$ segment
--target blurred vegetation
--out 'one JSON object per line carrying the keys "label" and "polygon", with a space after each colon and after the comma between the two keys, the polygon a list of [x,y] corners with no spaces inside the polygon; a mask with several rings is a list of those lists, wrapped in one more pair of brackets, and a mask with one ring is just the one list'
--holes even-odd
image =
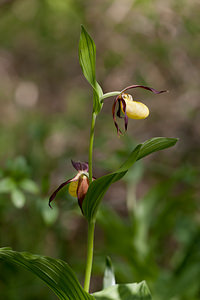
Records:
{"label": "blurred vegetation", "polygon": [[[105,258],[108,254],[112,258],[118,282],[129,282],[147,280],[155,299],[196,300],[200,298],[199,278],[200,274],[199,180],[200,150],[199,128],[200,114],[199,89],[200,67],[199,51],[200,17],[200,5],[198,0],[151,1],[139,0],[88,1],[56,0],[1,0],[0,5],[0,102],[1,108],[0,131],[0,240],[1,246],[10,246],[16,250],[48,255],[66,260],[75,270],[82,282],[86,249],[86,226],[75,200],[70,197],[66,190],[60,193],[52,211],[48,207],[48,196],[56,185],[73,174],[70,159],[87,161],[89,129],[89,118],[91,111],[91,91],[81,72],[78,61],[78,42],[81,22],[85,25],[97,44],[97,69],[98,79],[105,92],[121,89],[130,84],[146,84],[157,89],[168,89],[170,93],[156,96],[144,91],[137,91],[136,98],[142,98],[151,110],[150,117],[144,121],[130,120],[127,135],[119,139],[116,134],[111,115],[112,99],[107,99],[97,122],[94,157],[95,163],[94,173],[96,177],[114,169],[133,148],[135,141],[141,142],[154,136],[180,137],[180,142],[175,148],[153,155],[137,165],[120,184],[115,184],[108,192],[98,217],[95,242],[95,255],[92,290],[101,289]],[[55,299],[51,292],[37,279],[27,272],[9,265],[1,264],[0,284],[1,298],[9,300],[38,299]]]}

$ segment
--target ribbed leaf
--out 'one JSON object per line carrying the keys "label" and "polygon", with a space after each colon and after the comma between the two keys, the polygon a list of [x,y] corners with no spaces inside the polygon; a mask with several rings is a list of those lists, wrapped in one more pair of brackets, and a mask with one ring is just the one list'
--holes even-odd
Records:
{"label": "ribbed leaf", "polygon": [[106,267],[104,272],[103,285],[103,289],[105,289],[111,286],[115,285],[115,276],[111,260],[109,257],[106,257]]}
{"label": "ribbed leaf", "polygon": [[74,273],[67,263],[61,260],[57,260],[49,257],[34,255],[30,253],[13,251],[8,248],[0,248],[0,259],[9,263],[21,266],[27,269],[33,273],[45,282],[47,286],[49,286],[58,297],[61,300],[91,300],[95,298],[89,294],[85,292],[79,283]]}
{"label": "ribbed leaf", "polygon": [[83,26],[81,26],[81,32],[79,44],[79,59],[82,70],[85,77],[88,81],[93,87],[94,88],[96,88],[96,77],[95,73],[96,65],[96,47],[94,42]]}
{"label": "ribbed leaf", "polygon": [[112,286],[99,292],[94,293],[93,296],[94,296],[96,300],[151,300],[152,298],[148,287],[145,281],[144,281],[140,283],[126,284],[121,284]]}
{"label": "ribbed leaf", "polygon": [[104,195],[111,184],[119,180],[125,175],[128,170],[134,163],[137,159],[140,149],[142,145],[138,145],[133,151],[127,160],[122,166],[121,168],[116,171],[112,173],[99,178],[92,182],[90,185],[82,206],[83,212],[87,219],[90,221],[94,219],[96,215],[98,208],[99,205]]}
{"label": "ribbed leaf", "polygon": [[138,160],[154,152],[168,148],[174,146],[178,140],[177,138],[169,138],[161,137],[157,137],[148,140],[143,143],[139,154],[137,160]]}
{"label": "ribbed leaf", "polygon": [[92,182],[90,185],[82,206],[84,214],[89,221],[93,220],[95,217],[100,203],[104,195],[111,184],[119,180],[126,174],[128,170],[135,162],[135,161],[140,159],[152,153],[172,146],[176,144],[177,139],[173,138],[168,138],[158,137],[160,138],[155,138],[148,140],[142,144],[139,145],[135,148],[121,168],[116,171],[112,173],[99,178]]}
{"label": "ribbed leaf", "polygon": [[100,101],[100,98],[103,94],[101,87],[99,85],[96,80],[96,47],[94,41],[83,26],[81,26],[81,32],[79,44],[79,61],[84,75],[93,88],[93,109],[95,113],[98,113],[101,109],[102,105]]}

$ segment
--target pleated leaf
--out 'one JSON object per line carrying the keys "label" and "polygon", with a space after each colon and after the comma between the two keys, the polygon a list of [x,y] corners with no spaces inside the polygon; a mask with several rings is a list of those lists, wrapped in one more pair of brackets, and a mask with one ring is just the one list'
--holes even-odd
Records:
{"label": "pleated leaf", "polygon": [[173,146],[177,143],[178,139],[176,138],[154,137],[156,138],[149,139],[143,143],[139,154],[137,160],[138,160],[154,152],[168,148]]}
{"label": "pleated leaf", "polygon": [[96,65],[96,47],[94,42],[91,37],[87,32],[84,27],[85,26],[81,26],[81,32],[79,44],[79,59],[82,70],[85,77],[91,85],[95,88],[96,82],[96,77],[95,73]]}
{"label": "pleated leaf", "polygon": [[96,216],[97,211],[100,203],[104,195],[111,184],[119,180],[125,175],[128,170],[134,163],[137,159],[140,149],[142,145],[138,145],[133,151],[130,155],[126,162],[122,165],[122,167],[116,171],[112,173],[99,178],[92,182],[90,185],[85,198],[83,202],[83,207],[82,205],[83,212],[88,221],[92,221]]}
{"label": "pleated leaf", "polygon": [[150,300],[152,299],[151,294],[147,285],[145,281],[140,282],[142,283],[124,284],[118,284],[107,288],[99,292],[94,293],[93,296],[94,296],[96,300]]}
{"label": "pleated leaf", "polygon": [[100,86],[96,80],[96,48],[95,44],[93,40],[84,27],[85,26],[81,26],[81,31],[79,45],[79,61],[84,75],[87,80],[93,88],[93,109],[95,113],[99,113],[101,109],[102,105],[100,101],[100,98],[103,94],[102,90]]}
{"label": "pleated leaf", "polygon": [[121,168],[116,171],[112,173],[99,178],[92,182],[90,185],[82,206],[83,212],[87,219],[91,221],[95,219],[98,207],[104,195],[108,189],[111,184],[119,180],[126,174],[128,170],[135,162],[135,161],[140,159],[152,153],[172,146],[176,144],[177,139],[173,138],[168,138],[158,137],[160,138],[155,138],[145,141],[143,144],[137,145]]}
{"label": "pleated leaf", "polygon": [[94,300],[94,297],[84,291],[77,279],[74,273],[67,263],[61,260],[59,260],[48,257],[38,255],[34,255],[30,253],[24,252],[19,252],[13,251],[9,248],[0,248],[0,260],[20,266],[21,266],[35,274],[38,277],[57,295],[60,300]]}

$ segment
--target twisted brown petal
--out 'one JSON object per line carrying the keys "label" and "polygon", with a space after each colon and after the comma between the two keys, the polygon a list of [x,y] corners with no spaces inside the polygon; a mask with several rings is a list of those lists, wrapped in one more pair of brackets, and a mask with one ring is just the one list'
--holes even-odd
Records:
{"label": "twisted brown petal", "polygon": [[71,182],[76,181],[78,180],[79,174],[76,175],[76,176],[62,183],[52,194],[49,199],[49,207],[52,208],[51,203],[54,199],[59,191],[65,186]]}
{"label": "twisted brown petal", "polygon": [[123,118],[121,116],[121,109],[120,104],[120,100],[118,100],[118,109],[116,114],[119,118]]}
{"label": "twisted brown petal", "polygon": [[164,90],[158,91],[152,88],[146,86],[140,85],[133,85],[129,86],[122,90],[121,93],[122,93],[128,90],[129,89],[138,88],[142,88],[150,91],[156,94],[158,94],[163,93],[168,91],[166,90]]}
{"label": "twisted brown petal", "polygon": [[128,123],[128,117],[126,111],[126,103],[124,99],[123,98],[122,96],[121,101],[123,106],[124,114],[124,121],[125,131],[127,131]]}
{"label": "twisted brown petal", "polygon": [[119,135],[119,133],[122,133],[121,130],[120,130],[116,120],[115,112],[116,110],[116,105],[119,100],[120,102],[121,95],[118,95],[115,100],[112,107],[112,114],[114,123],[117,130],[117,134]]}

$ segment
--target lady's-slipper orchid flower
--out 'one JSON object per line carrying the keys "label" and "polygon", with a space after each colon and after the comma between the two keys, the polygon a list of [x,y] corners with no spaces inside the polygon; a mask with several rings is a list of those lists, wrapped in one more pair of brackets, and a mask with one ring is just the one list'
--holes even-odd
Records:
{"label": "lady's-slipper orchid flower", "polygon": [[[49,199],[49,205],[52,209],[51,203],[54,199],[59,191],[65,186],[69,183],[69,188],[68,190],[71,196],[79,198],[78,199],[78,203],[82,212],[82,204],[88,189],[89,185],[88,163],[84,162],[74,162],[73,160],[71,161],[73,166],[78,172],[74,177],[62,183],[53,193]],[[94,177],[93,180],[95,179]]]}
{"label": "lady's-slipper orchid flower", "polygon": [[127,87],[121,91],[121,92],[116,98],[113,104],[112,111],[112,112],[114,123],[117,129],[117,134],[121,133],[122,134],[121,130],[120,130],[116,120],[116,106],[118,102],[118,106],[117,115],[120,119],[121,117],[121,111],[124,115],[124,121],[125,131],[127,130],[128,122],[128,118],[135,119],[143,119],[147,118],[149,114],[149,110],[147,106],[144,104],[140,102],[136,101],[134,101],[132,96],[129,94],[124,93],[129,89],[138,88],[142,88],[150,91],[156,94],[160,94],[161,93],[166,92],[166,90],[160,91],[158,91],[152,88],[141,85],[133,85]]}

